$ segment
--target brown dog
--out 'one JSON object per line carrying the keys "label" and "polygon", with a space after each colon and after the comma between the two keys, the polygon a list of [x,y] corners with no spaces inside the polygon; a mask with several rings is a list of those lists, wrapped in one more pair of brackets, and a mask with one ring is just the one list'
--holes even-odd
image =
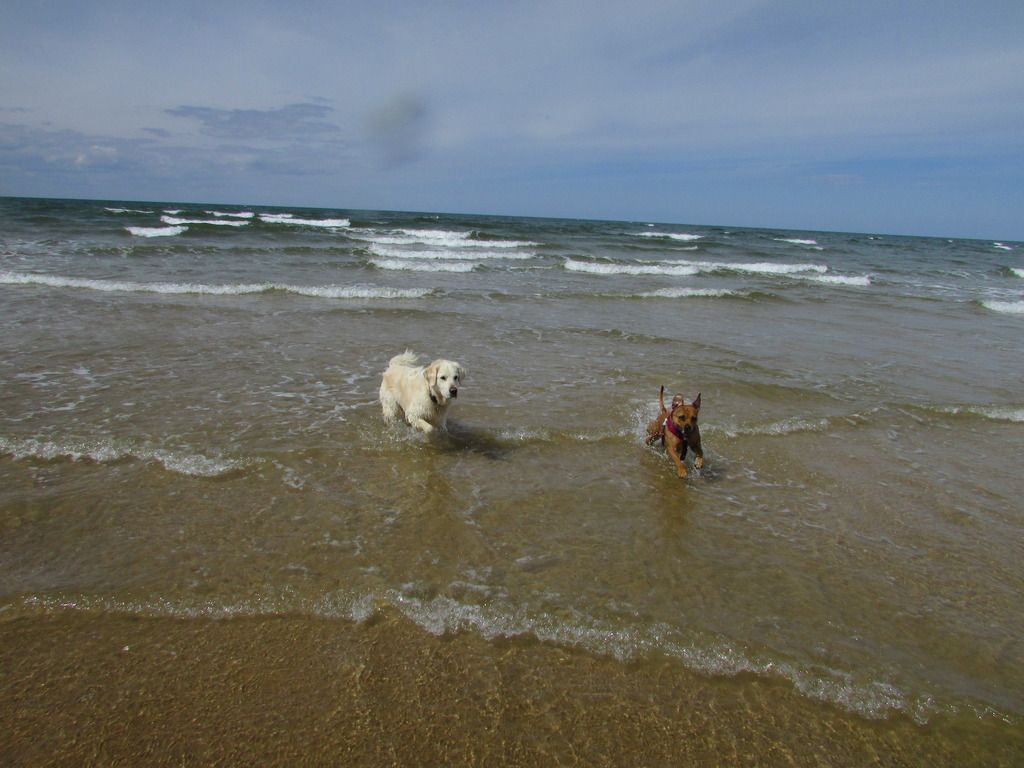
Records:
{"label": "brown dog", "polygon": [[668,454],[676,464],[678,477],[684,478],[688,475],[684,462],[688,447],[694,454],[694,468],[701,469],[704,463],[698,424],[698,417],[702,395],[698,394],[692,403],[683,403],[674,407],[666,420],[663,438]]}

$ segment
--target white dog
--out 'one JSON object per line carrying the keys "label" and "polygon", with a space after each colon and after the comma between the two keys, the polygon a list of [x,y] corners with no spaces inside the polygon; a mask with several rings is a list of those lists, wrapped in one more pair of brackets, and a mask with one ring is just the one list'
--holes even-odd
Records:
{"label": "white dog", "polygon": [[457,397],[459,385],[465,376],[465,371],[458,363],[440,358],[427,366],[419,365],[417,355],[408,350],[392,358],[387,369],[383,374],[379,395],[385,421],[391,423],[403,415],[408,424],[427,433],[446,429],[447,412],[452,400]]}

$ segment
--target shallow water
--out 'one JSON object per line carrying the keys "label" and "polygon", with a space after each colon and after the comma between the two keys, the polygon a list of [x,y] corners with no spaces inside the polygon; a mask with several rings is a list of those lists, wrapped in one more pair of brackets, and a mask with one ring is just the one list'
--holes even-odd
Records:
{"label": "shallow water", "polygon": [[[3,199],[0,207],[0,616],[106,614],[187,619],[285,615],[362,622],[392,610],[434,636],[465,632],[494,644],[516,637],[626,664],[670,663],[716,680],[747,673],[868,721],[905,717],[924,725],[949,717],[1016,730],[1024,710],[1024,629],[1020,457],[1024,443],[1021,244],[652,224],[229,207],[192,206]],[[470,372],[450,415],[451,434],[432,439],[382,422],[375,394],[387,360],[406,348],[459,360]],[[663,453],[642,443],[661,385],[690,397],[702,392],[701,426],[707,465],[681,482]]]}

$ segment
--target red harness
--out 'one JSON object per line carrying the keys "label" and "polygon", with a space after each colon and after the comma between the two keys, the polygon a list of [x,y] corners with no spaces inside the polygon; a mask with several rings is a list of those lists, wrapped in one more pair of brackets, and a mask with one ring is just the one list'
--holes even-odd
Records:
{"label": "red harness", "polygon": [[674,423],[669,415],[665,421],[665,428],[681,441],[684,451],[687,446],[687,439],[684,433],[680,431],[678,427]]}

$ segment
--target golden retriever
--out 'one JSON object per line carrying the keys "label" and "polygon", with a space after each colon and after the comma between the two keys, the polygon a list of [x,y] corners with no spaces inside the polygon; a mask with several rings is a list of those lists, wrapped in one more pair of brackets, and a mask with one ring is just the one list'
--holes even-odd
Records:
{"label": "golden retriever", "polygon": [[418,365],[418,356],[409,349],[392,358],[382,377],[379,396],[385,421],[389,423],[403,417],[408,424],[427,433],[446,429],[447,412],[453,399],[457,397],[459,387],[466,374],[461,365],[449,360],[439,359],[426,366]]}

